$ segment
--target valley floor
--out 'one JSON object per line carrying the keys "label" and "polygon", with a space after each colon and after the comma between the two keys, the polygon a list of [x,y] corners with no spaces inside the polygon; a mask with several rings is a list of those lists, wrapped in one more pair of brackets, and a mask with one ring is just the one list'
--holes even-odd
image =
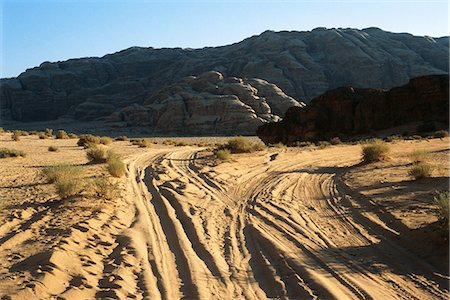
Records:
{"label": "valley floor", "polygon": [[[390,160],[368,165],[361,164],[361,145],[338,145],[323,149],[309,148],[273,148],[257,153],[233,155],[231,160],[213,165],[204,146],[165,146],[160,144],[148,149],[137,148],[126,142],[114,142],[111,147],[126,157],[128,171],[126,178],[116,180],[122,189],[122,198],[108,201],[79,198],[60,201],[53,189],[39,174],[40,167],[62,161],[82,165],[86,163],[83,150],[76,146],[76,140],[40,140],[30,136],[16,143],[3,134],[0,146],[25,150],[30,154],[25,158],[9,158],[1,160],[0,195],[2,209],[0,215],[0,296],[4,299],[89,299],[94,298],[181,299],[449,299],[448,244],[447,233],[439,227],[433,200],[436,191],[448,189],[449,169],[449,140],[399,141],[391,144],[392,152]],[[413,182],[407,175],[408,154],[415,149],[426,149],[432,152],[437,169],[432,177]],[[104,172],[100,165],[86,165],[87,173],[92,174]],[[47,146],[56,144],[62,150],[57,153],[47,152]]]}

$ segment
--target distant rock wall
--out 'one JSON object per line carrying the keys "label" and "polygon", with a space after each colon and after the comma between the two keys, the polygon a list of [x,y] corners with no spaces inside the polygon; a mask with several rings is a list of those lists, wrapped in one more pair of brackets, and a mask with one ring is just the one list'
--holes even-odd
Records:
{"label": "distant rock wall", "polygon": [[[0,104],[2,117],[22,121],[50,120],[66,115],[82,120],[100,119],[115,111],[134,104],[140,105],[166,85],[171,85],[184,77],[212,70],[219,71],[227,77],[260,78],[277,86],[290,96],[306,102],[330,89],[345,86],[380,88],[389,88],[407,83],[410,78],[423,75],[448,73],[448,38],[419,37],[404,33],[391,33],[376,28],[358,29],[330,29],[318,28],[307,32],[276,32],[268,31],[228,46],[197,49],[159,49],[134,47],[99,58],[82,58],[53,63],[46,62],[21,74],[16,78],[0,80]],[[280,113],[275,103],[271,103],[272,111]],[[252,86],[257,87],[258,83],[253,81]]]}
{"label": "distant rock wall", "polygon": [[275,123],[264,124],[258,128],[257,135],[266,143],[276,143],[280,142],[288,144],[298,141],[326,139],[344,134],[349,135],[364,133],[369,133],[373,130],[378,130],[390,128],[413,122],[428,121],[438,122],[449,125],[449,75],[435,75],[415,78],[410,80],[408,84],[385,91],[381,90],[344,87],[329,91],[313,99],[310,104],[305,107],[293,107],[288,110],[283,120]]}
{"label": "distant rock wall", "polygon": [[220,72],[211,71],[203,73],[198,76],[189,76],[176,83],[161,90],[155,95],[145,100],[142,105],[135,104],[124,108],[106,118],[114,126],[131,126],[148,127],[153,133],[172,134],[254,134],[258,126],[265,123],[281,120],[279,115],[283,115],[289,107],[305,105],[299,102],[283,93],[277,86],[260,79],[242,79],[234,77],[225,78]]}

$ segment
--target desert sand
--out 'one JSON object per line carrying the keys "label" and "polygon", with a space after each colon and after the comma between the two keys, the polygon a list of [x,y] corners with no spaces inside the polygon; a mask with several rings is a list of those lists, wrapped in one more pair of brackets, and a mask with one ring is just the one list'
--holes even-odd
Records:
{"label": "desert sand", "polygon": [[[216,163],[212,161],[206,147],[193,145],[177,147],[160,143],[150,148],[138,148],[125,141],[112,143],[109,147],[123,155],[127,164],[127,176],[114,180],[121,187],[121,196],[111,200],[95,199],[83,196],[60,200],[51,184],[46,183],[40,172],[42,167],[62,162],[81,165],[88,175],[107,174],[103,165],[88,165],[83,148],[76,146],[76,140],[40,140],[35,136],[24,137],[18,142],[11,141],[9,133],[0,136],[0,147],[24,150],[28,155],[24,158],[4,158],[0,162],[0,296],[4,299],[92,299],[96,298],[173,299],[448,299],[448,238],[438,226],[433,199],[436,191],[448,189],[450,148],[448,138],[417,141],[397,141],[391,144],[392,152],[389,160],[366,165],[361,164],[361,145],[336,145],[321,150],[316,147],[296,148],[271,148],[257,153],[233,155],[230,161]],[[408,154],[415,149],[431,150],[436,168],[432,178],[414,181],[407,176]],[[52,145],[59,146],[60,152],[50,152],[46,149]]]}

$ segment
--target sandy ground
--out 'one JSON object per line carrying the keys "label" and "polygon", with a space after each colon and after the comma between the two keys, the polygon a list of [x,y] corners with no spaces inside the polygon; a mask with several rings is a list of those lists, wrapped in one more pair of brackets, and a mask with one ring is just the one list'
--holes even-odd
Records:
{"label": "sandy ground", "polygon": [[[361,165],[360,145],[337,145],[325,149],[307,148],[271,148],[260,153],[234,155],[230,161],[214,165],[203,146],[187,146],[155,145],[151,148],[138,148],[127,142],[114,142],[110,147],[126,158],[128,172],[126,178],[114,179],[121,188],[121,197],[108,201],[85,196],[60,200],[51,184],[47,184],[40,174],[42,166],[63,162],[81,165],[89,176],[107,173],[102,165],[87,165],[84,150],[76,146],[76,140],[38,140],[35,136],[25,137],[19,142],[11,141],[9,134],[0,135],[0,146],[23,150],[28,153],[27,157],[0,159],[0,296],[4,299],[77,299],[109,298],[156,299],[390,299],[449,299],[448,233],[438,226],[433,196],[437,190],[448,189],[449,140],[403,141],[393,143],[390,161]],[[431,178],[413,182],[407,175],[409,160],[407,156],[414,149],[426,149],[432,152],[437,169]],[[47,152],[50,145],[59,146],[60,152]]]}

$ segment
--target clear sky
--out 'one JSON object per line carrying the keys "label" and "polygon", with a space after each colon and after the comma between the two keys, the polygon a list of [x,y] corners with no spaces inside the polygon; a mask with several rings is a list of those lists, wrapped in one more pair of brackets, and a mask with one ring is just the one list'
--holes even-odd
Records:
{"label": "clear sky", "polygon": [[1,30],[0,77],[12,77],[45,61],[56,61],[89,56],[101,56],[133,46],[152,47],[183,47],[197,48],[230,44],[267,30],[310,30],[317,27],[348,27],[357,28],[378,27],[384,30],[395,32],[407,32],[417,35],[427,35],[435,37],[449,35],[447,0],[406,1],[402,0],[380,1],[355,0],[349,1],[327,0],[270,1],[256,0],[231,1],[221,0],[199,1],[177,0],[155,1],[131,0],[127,1],[49,0],[0,0],[2,21]]}

